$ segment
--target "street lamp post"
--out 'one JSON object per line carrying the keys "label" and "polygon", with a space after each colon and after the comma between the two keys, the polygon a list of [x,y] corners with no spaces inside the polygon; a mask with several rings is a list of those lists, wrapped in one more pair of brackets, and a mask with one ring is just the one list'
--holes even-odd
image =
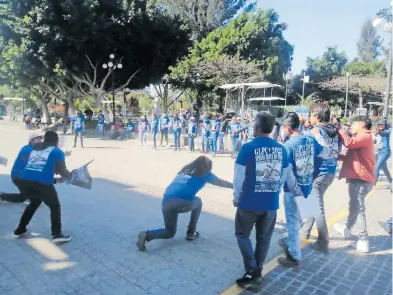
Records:
{"label": "street lamp post", "polygon": [[[391,88],[392,79],[392,75],[393,45],[393,37],[392,22],[388,23],[385,23],[383,19],[379,18],[378,18],[373,21],[373,26],[377,28],[378,27],[384,26],[385,33],[386,32],[390,34],[390,50],[388,63],[387,68],[388,73],[387,74],[387,81],[385,97],[384,104],[384,108],[383,115],[387,122],[388,121],[389,111],[389,103]],[[392,15],[393,13],[393,0],[391,3]]]}
{"label": "street lamp post", "polygon": [[345,108],[344,116],[347,117],[348,113],[347,112],[348,99],[349,91],[349,80],[350,74],[348,71],[346,74],[347,79],[346,88],[346,93]]}
{"label": "street lamp post", "polygon": [[115,81],[114,70],[118,69],[122,69],[123,66],[120,61],[115,61],[115,56],[114,54],[110,54],[109,56],[110,60],[108,63],[105,63],[101,66],[105,69],[109,69],[107,70],[110,71],[112,78],[112,100],[113,104],[112,108],[113,116],[113,124],[115,124],[115,112],[116,114],[115,105]]}
{"label": "street lamp post", "polygon": [[305,73],[303,77],[303,81],[302,96],[302,104],[303,106],[305,95],[305,84],[308,83],[309,83],[309,76],[305,76],[307,75]]}

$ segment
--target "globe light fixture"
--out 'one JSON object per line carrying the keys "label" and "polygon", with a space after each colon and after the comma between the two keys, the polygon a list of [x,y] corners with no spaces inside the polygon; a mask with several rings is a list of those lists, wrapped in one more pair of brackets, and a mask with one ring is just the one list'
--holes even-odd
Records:
{"label": "globe light fixture", "polygon": [[121,69],[123,66],[120,62],[117,66],[117,68]]}
{"label": "globe light fixture", "polygon": [[109,55],[110,59],[114,59],[115,55],[113,54],[111,54]]}
{"label": "globe light fixture", "polygon": [[109,62],[108,65],[109,68],[112,68],[114,64],[112,63],[114,62]]}
{"label": "globe light fixture", "polygon": [[108,65],[104,63],[102,66],[105,70],[106,69],[108,68]]}

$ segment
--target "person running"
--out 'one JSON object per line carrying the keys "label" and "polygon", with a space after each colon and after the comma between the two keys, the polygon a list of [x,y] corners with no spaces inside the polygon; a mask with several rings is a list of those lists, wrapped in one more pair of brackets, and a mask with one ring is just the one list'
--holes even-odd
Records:
{"label": "person running", "polygon": [[81,146],[83,149],[83,132],[85,128],[85,117],[81,111],[79,110],[76,117],[73,125],[74,135],[74,148],[76,147],[78,135],[80,138]]}
{"label": "person running", "polygon": [[175,114],[172,121],[172,125],[174,140],[174,151],[180,151],[180,141],[182,128],[183,124],[182,120],[179,116],[178,114]]}
{"label": "person running", "polygon": [[392,190],[392,177],[387,166],[387,162],[391,156],[390,140],[391,130],[388,125],[384,119],[383,119],[378,122],[378,126],[374,131],[376,135],[380,140],[380,144],[377,151],[377,156],[376,163],[375,172],[376,181],[378,181],[379,175],[380,170],[382,169],[385,175],[388,180],[389,184],[386,188]]}
{"label": "person running", "polygon": [[102,138],[104,135],[104,126],[105,118],[103,114],[102,110],[100,110],[97,118],[98,118],[97,126],[98,128],[99,134]]}
{"label": "person running", "polygon": [[339,130],[339,136],[345,147],[348,149],[346,155],[339,158],[343,160],[343,164],[340,172],[339,179],[343,178],[347,179],[349,195],[349,213],[345,225],[338,223],[334,225],[335,230],[347,239],[351,238],[351,230],[357,221],[360,227],[359,239],[356,247],[359,252],[365,253],[369,253],[369,242],[366,224],[365,205],[365,198],[372,189],[376,182],[376,178],[374,174],[376,164],[375,161],[375,153],[373,139],[370,130],[372,126],[371,120],[366,116],[358,116],[352,119],[351,129],[352,137],[349,136],[345,130]]}
{"label": "person running", "polygon": [[194,142],[197,135],[197,125],[194,117],[191,117],[188,126],[188,135],[189,141],[188,146],[189,144],[189,150],[190,152],[195,151],[195,144]]}
{"label": "person running", "polygon": [[162,211],[164,219],[165,228],[154,230],[143,231],[139,233],[137,242],[136,244],[139,250],[144,251],[148,242],[157,239],[169,239],[175,236],[177,228],[178,215],[182,213],[192,212],[186,235],[186,239],[190,241],[194,240],[200,236],[196,229],[198,221],[202,208],[202,200],[195,195],[208,183],[218,186],[228,188],[233,188],[232,183],[219,178],[212,173],[212,161],[205,156],[200,156],[195,160],[182,168],[170,185],[165,190],[162,202]]}
{"label": "person running", "polygon": [[304,238],[309,239],[315,220],[317,226],[318,234],[318,238],[316,242],[311,245],[313,250],[327,253],[329,250],[328,246],[329,242],[329,235],[325,217],[324,200],[324,196],[329,186],[333,183],[335,176],[338,158],[338,154],[341,148],[341,143],[338,136],[338,132],[336,127],[330,123],[330,107],[324,103],[314,103],[310,108],[310,123],[315,127],[308,133],[304,133],[313,135],[316,139],[324,148],[329,149],[329,152],[326,157],[320,158],[318,157],[315,162],[313,188],[311,194],[318,199],[321,211],[321,215],[317,219],[313,218],[308,218],[302,228],[301,233]]}
{"label": "person running", "polygon": [[[302,135],[301,128],[301,122],[298,115],[294,112],[289,112],[282,123],[282,127],[286,134],[288,134],[289,138],[284,145],[287,151],[288,155],[290,169],[292,169],[298,184],[305,198],[309,196],[312,190],[314,167],[315,160],[317,156],[324,157],[329,150],[324,149],[312,136]],[[287,183],[284,186],[284,202],[287,231],[287,237],[279,240],[279,245],[284,249],[286,256],[278,258],[278,263],[285,266],[292,267],[299,267],[301,258],[300,241],[300,235],[299,233],[301,220],[299,211],[294,194],[290,192]]]}
{"label": "person running", "polygon": [[235,159],[236,152],[236,148],[239,140],[240,134],[239,136],[239,131],[241,128],[241,126],[239,122],[237,121],[235,116],[233,116],[231,122],[228,127],[228,132],[229,132],[231,136],[232,150],[232,158]]}
{"label": "person running", "polygon": [[53,184],[55,174],[59,174],[63,179],[68,180],[72,179],[72,175],[67,169],[65,163],[65,153],[57,146],[59,141],[58,134],[53,131],[47,131],[44,137],[44,141],[32,151],[27,150],[19,155],[22,158],[26,157],[28,152],[30,152],[27,163],[24,169],[20,174],[21,184],[20,184],[23,194],[29,197],[31,202],[26,208],[23,213],[18,226],[14,232],[14,236],[18,238],[26,234],[28,225],[39,206],[43,202],[50,208],[51,221],[52,241],[56,243],[71,241],[72,237],[63,235],[61,221],[61,211],[59,199],[55,188]]}
{"label": "person running", "polygon": [[157,139],[157,134],[159,130],[159,119],[155,113],[153,115],[152,124],[152,128],[151,126],[153,137],[153,148],[156,149],[157,147],[156,141]]}
{"label": "person running", "polygon": [[[235,281],[241,287],[258,286],[262,283],[261,272],[270,244],[276,221],[276,213],[279,207],[279,195],[285,180],[287,181],[288,189],[297,196],[301,196],[302,192],[296,184],[296,180],[289,166],[288,157],[285,147],[269,137],[274,127],[275,118],[270,113],[260,112],[255,119],[254,131],[255,139],[241,147],[235,163],[233,186],[234,186],[234,198],[233,203],[237,210],[235,220],[235,233],[246,271],[243,277]],[[256,231],[256,246],[254,252],[250,238],[250,234],[255,224]]]}
{"label": "person running", "polygon": [[19,203],[27,201],[27,196],[22,193],[20,178],[20,174],[26,166],[29,156],[35,145],[42,142],[43,136],[36,134],[32,134],[29,138],[28,144],[26,145],[20,150],[11,170],[11,179],[13,183],[18,189],[20,193],[8,193],[0,192],[0,200],[15,203]]}
{"label": "person running", "polygon": [[140,120],[139,123],[140,144],[142,146],[143,144],[146,145],[147,136],[149,131],[149,122],[147,119],[146,115],[143,115]]}
{"label": "person running", "polygon": [[160,120],[160,130],[161,134],[160,143],[161,141],[160,145],[163,146],[163,140],[165,137],[166,145],[168,145],[168,135],[170,123],[170,120],[167,114],[163,114],[163,115]]}

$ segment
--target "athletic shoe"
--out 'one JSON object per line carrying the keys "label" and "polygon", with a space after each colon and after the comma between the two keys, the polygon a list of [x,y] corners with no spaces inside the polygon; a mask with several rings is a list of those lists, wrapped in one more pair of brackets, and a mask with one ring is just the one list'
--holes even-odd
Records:
{"label": "athletic shoe", "polygon": [[260,271],[255,271],[253,272],[247,271],[242,278],[240,278],[236,280],[236,284],[243,288],[247,288],[253,286],[257,286],[261,285],[262,281],[262,279]]}
{"label": "athletic shoe", "polygon": [[187,231],[186,238],[186,240],[191,241],[197,239],[199,237],[199,233],[196,231]]}
{"label": "athletic shoe", "polygon": [[288,253],[286,256],[287,257],[281,257],[277,260],[279,264],[284,266],[289,267],[299,268],[300,266],[300,261],[295,259]]}
{"label": "athletic shoe", "polygon": [[311,244],[311,248],[315,251],[321,252],[326,254],[330,252],[329,251],[328,244],[320,241],[316,241],[315,243]]}
{"label": "athletic shoe", "polygon": [[278,245],[283,249],[285,254],[288,255],[289,253],[288,246],[286,242],[285,243],[285,238],[280,239],[278,241]]}
{"label": "athletic shoe", "polygon": [[58,234],[60,235],[56,235],[52,237],[52,241],[55,243],[63,243],[68,242],[72,240],[72,237],[63,235],[64,234]]}
{"label": "athletic shoe", "polygon": [[24,201],[24,203],[26,206],[30,205],[30,201],[29,200],[25,200],[27,201]]}
{"label": "athletic shoe", "polygon": [[351,231],[347,228],[346,227],[346,226],[342,224],[337,223],[335,224],[334,225],[334,229],[339,233],[346,239],[348,239],[352,238],[352,236]]}
{"label": "athletic shoe", "polygon": [[371,252],[369,250],[369,241],[367,240],[358,240],[356,246],[357,251],[361,252],[362,253],[367,253]]}
{"label": "athletic shoe", "polygon": [[13,238],[18,238],[23,236],[27,234],[27,230],[26,228],[22,229],[18,227],[14,232],[13,236],[15,237]]}
{"label": "athletic shoe", "polygon": [[136,245],[140,251],[144,251],[146,248],[146,244],[148,243],[147,239],[148,233],[147,231],[141,231],[138,235],[138,239],[136,243]]}

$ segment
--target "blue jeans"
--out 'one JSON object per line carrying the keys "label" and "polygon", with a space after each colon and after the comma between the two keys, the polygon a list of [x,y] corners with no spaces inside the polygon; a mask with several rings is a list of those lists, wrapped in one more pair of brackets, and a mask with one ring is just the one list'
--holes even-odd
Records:
{"label": "blue jeans", "polygon": [[212,153],[216,153],[217,151],[217,146],[218,134],[213,133],[210,138],[210,145],[211,151]]}
{"label": "blue jeans", "polygon": [[202,151],[205,152],[209,152],[209,148],[210,136],[203,135],[202,140]]}
{"label": "blue jeans", "polygon": [[[276,221],[276,211],[254,211],[244,210],[238,207],[237,209],[235,220],[235,233],[240,250],[243,257],[244,266],[246,271],[254,271],[263,269],[263,265],[267,255]],[[255,224],[256,231],[256,247],[254,252],[250,238],[250,234]]]}
{"label": "blue jeans", "polygon": [[140,144],[142,145],[143,143],[146,144],[146,141],[148,132],[146,131],[140,131]]}
{"label": "blue jeans", "polygon": [[172,238],[176,234],[177,228],[178,215],[181,213],[191,212],[190,223],[189,221],[188,230],[195,231],[199,218],[202,208],[202,202],[200,198],[196,197],[192,200],[187,200],[176,198],[171,198],[168,200],[163,202],[162,209],[163,216],[164,218],[165,228],[156,230],[148,231],[148,235],[147,240],[150,241],[156,239],[168,239]]}
{"label": "blue jeans", "polygon": [[174,129],[173,132],[174,137],[174,141],[175,149],[180,149],[180,141],[181,129]]}
{"label": "blue jeans", "polygon": [[232,155],[234,156],[236,152],[236,149],[237,143],[239,140],[239,138],[237,137],[231,137],[232,149]]}
{"label": "blue jeans", "polygon": [[98,128],[99,134],[100,136],[104,136],[104,124],[98,124]]}
{"label": "blue jeans", "polygon": [[378,182],[379,174],[380,170],[382,169],[390,184],[391,182],[392,184],[392,178],[387,166],[387,162],[391,155],[391,151],[390,150],[388,151],[378,151],[376,165],[374,173],[377,180]]}
{"label": "blue jeans", "polygon": [[195,150],[195,146],[194,142],[195,138],[193,135],[189,134],[188,135],[188,143],[189,149],[190,151],[194,151]]}
{"label": "blue jeans", "polygon": [[219,134],[219,152],[222,153],[224,152],[224,138],[225,134],[221,132]]}
{"label": "blue jeans", "polygon": [[285,209],[286,225],[288,234],[285,239],[285,243],[287,244],[289,252],[292,257],[297,260],[301,260],[300,239],[299,229],[300,230],[301,219],[299,211],[293,193],[285,192],[284,195],[284,205]]}
{"label": "blue jeans", "polygon": [[153,131],[153,144],[155,148],[156,146],[156,139],[158,131],[157,133],[157,131]]}

